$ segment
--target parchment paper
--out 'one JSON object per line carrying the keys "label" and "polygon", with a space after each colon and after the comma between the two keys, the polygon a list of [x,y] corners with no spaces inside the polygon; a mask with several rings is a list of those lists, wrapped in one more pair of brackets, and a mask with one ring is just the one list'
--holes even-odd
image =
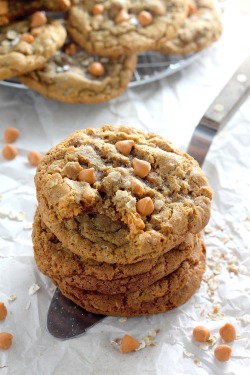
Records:
{"label": "parchment paper", "polygon": [[[31,234],[31,226],[37,202],[33,180],[35,169],[27,163],[27,151],[34,149],[43,153],[76,129],[101,126],[106,123],[118,124],[123,123],[159,133],[172,141],[185,151],[194,128],[210,103],[233,73],[249,49],[250,21],[250,3],[245,0],[228,1],[224,18],[224,32],[221,40],[202,53],[192,65],[171,77],[140,87],[127,90],[123,95],[109,103],[98,105],[68,105],[48,100],[33,92],[0,87],[0,147],[4,147],[3,133],[6,126],[16,126],[20,131],[20,137],[16,142],[19,152],[15,161],[7,161],[0,156],[0,300],[6,304],[8,311],[7,319],[0,323],[0,332],[5,331],[13,333],[13,346],[7,351],[0,351],[0,375],[13,374],[23,375],[120,374],[124,375],[207,374],[250,375],[250,179],[249,175],[250,155],[250,99],[248,99],[224,130],[216,137],[205,162],[204,169],[214,193],[211,221],[205,231],[205,240],[207,247],[207,270],[200,289],[186,304],[168,313],[146,317],[123,319],[108,317],[79,338],[63,341],[53,338],[46,329],[46,316],[55,286],[37,270],[33,257]],[[233,323],[237,331],[237,340],[231,344],[233,351],[229,363],[219,363],[214,358],[213,350],[221,341],[218,334],[220,327],[227,322]],[[128,334],[140,340],[146,347],[136,352],[122,355],[112,341]],[[200,345],[192,340],[192,329],[201,323],[211,329],[212,339],[210,345]],[[39,290],[32,294],[32,284],[39,286]]]}

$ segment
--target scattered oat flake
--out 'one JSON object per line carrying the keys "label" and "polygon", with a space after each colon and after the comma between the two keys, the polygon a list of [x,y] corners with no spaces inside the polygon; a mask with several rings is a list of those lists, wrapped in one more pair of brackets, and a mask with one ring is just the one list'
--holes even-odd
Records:
{"label": "scattered oat flake", "polygon": [[250,315],[248,314],[246,314],[241,317],[236,318],[237,320],[241,322],[243,326],[244,326],[250,323]]}
{"label": "scattered oat flake", "polygon": [[212,228],[208,227],[207,226],[204,230],[205,234],[209,234],[212,233]]}
{"label": "scattered oat flake", "polygon": [[137,349],[134,350],[138,351],[144,349],[146,346],[146,344],[144,340],[140,341],[140,343]]}
{"label": "scattered oat flake", "polygon": [[183,353],[186,357],[191,358],[189,357],[194,357],[194,354],[185,350],[183,350]]}
{"label": "scattered oat flake", "polygon": [[201,350],[207,351],[209,349],[209,345],[206,343],[200,343],[199,347],[200,347]]}
{"label": "scattered oat flake", "polygon": [[8,301],[12,302],[16,300],[17,296],[15,294],[12,294],[8,297]]}
{"label": "scattered oat flake", "polygon": [[3,199],[3,196],[4,195],[0,194],[0,201],[4,200]]}
{"label": "scattered oat flake", "polygon": [[217,289],[218,288],[220,283],[218,279],[213,278],[209,280],[208,283],[209,288],[213,291]]}
{"label": "scattered oat flake", "polygon": [[117,320],[121,323],[123,323],[127,321],[127,317],[122,317]]}
{"label": "scattered oat flake", "polygon": [[28,310],[30,308],[31,304],[31,303],[32,302],[28,301],[25,307],[25,310]]}
{"label": "scattered oat flake", "polygon": [[34,295],[40,288],[37,284],[33,284],[29,289],[28,294],[30,295]]}
{"label": "scattered oat flake", "polygon": [[31,230],[32,228],[32,222],[28,222],[23,224],[23,229],[26,230]]}

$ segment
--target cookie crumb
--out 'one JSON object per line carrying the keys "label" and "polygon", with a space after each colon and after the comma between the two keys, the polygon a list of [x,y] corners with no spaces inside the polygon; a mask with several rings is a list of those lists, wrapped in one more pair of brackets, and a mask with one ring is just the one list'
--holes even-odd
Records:
{"label": "cookie crumb", "polygon": [[30,296],[35,294],[40,288],[37,284],[33,284],[29,289],[28,293]]}
{"label": "cookie crumb", "polygon": [[8,301],[12,302],[16,300],[17,296],[15,294],[12,294],[8,297]]}

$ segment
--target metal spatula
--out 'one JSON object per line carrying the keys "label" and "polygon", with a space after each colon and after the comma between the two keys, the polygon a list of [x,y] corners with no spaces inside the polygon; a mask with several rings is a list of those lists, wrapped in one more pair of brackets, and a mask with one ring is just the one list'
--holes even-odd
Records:
{"label": "metal spatula", "polygon": [[[218,130],[222,128],[233,115],[247,97],[250,91],[250,54],[236,72],[211,105],[195,129],[188,148],[187,152],[195,158],[201,166],[205,158],[214,137]],[[63,296],[57,288],[53,297],[48,311],[47,322],[47,326],[50,333],[57,338],[66,339],[77,336],[83,333],[89,328],[101,320],[106,316],[93,314],[87,312]]]}

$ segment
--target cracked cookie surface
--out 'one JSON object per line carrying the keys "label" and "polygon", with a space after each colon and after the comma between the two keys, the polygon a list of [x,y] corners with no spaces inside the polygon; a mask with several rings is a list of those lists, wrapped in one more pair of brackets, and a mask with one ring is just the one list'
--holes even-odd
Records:
{"label": "cracked cookie surface", "polygon": [[90,261],[76,255],[64,247],[56,237],[41,220],[39,212],[36,212],[32,235],[34,247],[34,252],[36,263],[40,271],[52,279],[55,277],[72,286],[87,290],[97,290],[99,293],[112,294],[131,292],[147,287],[162,278],[176,270],[184,260],[194,257],[197,252],[197,248],[200,249],[202,239],[201,235],[189,235],[183,243],[161,256],[129,265],[125,265],[117,263],[112,264]]}
{"label": "cracked cookie surface", "polygon": [[0,79],[7,79],[17,75],[24,74],[33,70],[43,67],[45,63],[55,52],[59,48],[63,45],[66,38],[66,34],[65,29],[59,21],[49,21],[38,27],[32,27],[32,17],[30,19],[19,21],[7,26],[1,27],[0,34]]}
{"label": "cracked cookie surface", "polygon": [[121,94],[127,87],[132,77],[136,64],[136,55],[125,56],[115,59],[94,56],[89,54],[71,42],[66,44],[61,50],[56,52],[54,56],[48,61],[42,69],[33,71],[26,75],[19,77],[20,81],[32,89],[47,97],[69,103],[98,103],[108,101]]}
{"label": "cracked cookie surface", "polygon": [[160,47],[159,52],[167,54],[185,54],[198,52],[208,47],[220,37],[222,32],[222,27],[221,16],[215,8],[213,0],[190,0],[190,13],[179,30],[177,35],[172,39],[167,41]]}
{"label": "cracked cookie surface", "polygon": [[116,56],[158,49],[162,43],[176,35],[187,14],[187,0],[138,0],[134,1],[130,0],[107,0],[103,1],[93,0],[74,0],[70,9],[68,19],[68,31],[72,38],[87,51],[91,53],[103,56]]}
{"label": "cracked cookie surface", "polygon": [[194,257],[184,261],[176,271],[156,282],[147,288],[135,291],[136,292],[111,295],[88,291],[69,285],[59,278],[54,278],[53,281],[64,295],[89,312],[114,316],[136,316],[160,313],[170,310],[186,302],[196,291],[200,286],[203,274],[205,270],[205,246],[202,244]]}
{"label": "cracked cookie surface", "polygon": [[65,247],[80,256],[101,262],[126,264],[156,257],[168,251],[182,242],[191,233],[195,234],[200,232],[208,222],[210,215],[210,209],[212,194],[206,178],[196,161],[190,156],[173,147],[171,143],[152,133],[148,133],[126,126],[115,126],[107,125],[101,128],[80,130],[75,132],[48,152],[38,167],[35,177],[35,181],[40,213],[43,221],[57,237]]}

